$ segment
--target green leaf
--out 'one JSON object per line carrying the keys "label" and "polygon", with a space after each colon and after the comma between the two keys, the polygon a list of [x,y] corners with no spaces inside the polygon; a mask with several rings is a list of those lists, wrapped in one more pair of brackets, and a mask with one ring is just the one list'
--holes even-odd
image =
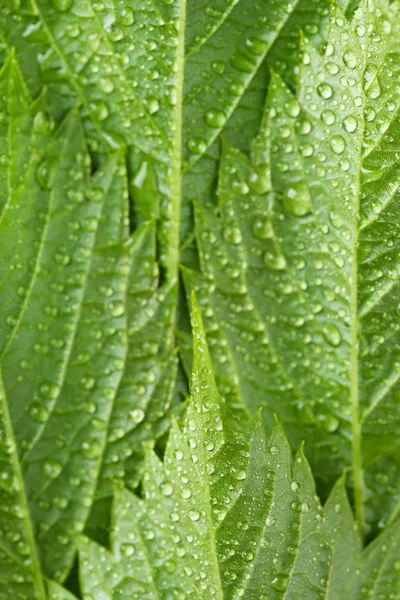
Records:
{"label": "green leaf", "polygon": [[284,598],[299,597],[340,599],[347,589],[353,599],[358,589],[358,577],[354,574],[358,566],[360,545],[345,491],[343,478],[336,486],[324,509],[320,506],[306,458],[301,449],[293,464],[289,446],[280,426],[277,422],[268,443],[260,417],[256,416],[244,433],[230,426],[214,380],[198,306],[193,303],[194,357],[190,404],[183,431],[176,425],[172,426],[163,465],[152,451],[148,451],[143,487],[144,498],[140,499],[124,490],[117,490],[114,506],[110,553],[87,539],[82,539],[80,546],[81,581],[83,594],[95,597],[167,598],[171,594],[178,598]]}
{"label": "green leaf", "polygon": [[[55,579],[63,579],[71,566],[74,554],[70,531],[82,531],[96,495],[105,495],[111,477],[117,478],[129,473],[129,482],[138,477],[143,456],[142,441],[157,438],[156,427],[171,403],[175,379],[176,359],[171,352],[174,290],[160,286],[155,256],[154,225],[145,223],[131,236],[129,232],[127,177],[124,153],[114,153],[94,175],[90,174],[91,163],[77,109],[71,111],[52,136],[53,121],[46,111],[43,96],[32,104],[12,56],[1,73],[0,82],[5,113],[0,134],[6,153],[0,167],[0,179],[4,201],[1,206],[0,237],[0,345],[5,387],[34,528],[44,571]],[[125,418],[121,433],[122,414]]]}
{"label": "green leaf", "polygon": [[0,514],[0,578],[2,585],[0,592],[0,598],[6,600],[14,597],[23,600],[45,600],[46,596],[41,576],[37,552],[29,516],[29,511],[25,492],[23,479],[18,459],[6,397],[2,381],[0,380]]}
{"label": "green leaf", "polygon": [[[322,55],[305,40],[297,97],[293,95],[277,75],[272,76],[265,117],[250,160],[233,147],[226,144],[220,166],[218,196],[221,219],[217,227],[215,212],[197,207],[196,225],[202,277],[191,272],[191,286],[199,290],[207,317],[206,329],[215,321],[236,376],[233,383],[250,407],[266,405],[278,413],[294,446],[304,438],[313,450],[310,455],[317,476],[331,485],[344,469],[352,470],[358,521],[363,528],[365,493],[363,470],[371,468],[384,455],[398,456],[397,366],[398,326],[397,305],[398,288],[397,231],[398,194],[397,119],[399,99],[389,80],[398,72],[397,34],[399,19],[397,6],[382,2],[377,10],[372,3],[365,3],[356,11],[353,22],[349,24],[337,8],[333,8],[326,52]],[[220,345],[216,345],[214,363],[219,371]],[[390,19],[393,34],[387,33]]]}
{"label": "green leaf", "polygon": [[0,5],[0,31],[5,48],[14,48],[30,90],[35,95],[46,84],[52,114],[58,120],[79,100],[84,106],[92,151],[101,153],[124,144],[130,145],[131,189],[138,221],[160,217],[161,262],[171,283],[176,277],[179,260],[179,230],[187,247],[183,255],[191,262],[192,217],[191,202],[194,197],[205,202],[212,202],[219,149],[218,138],[222,130],[229,139],[246,145],[243,128],[255,135],[261,116],[268,79],[268,64],[275,64],[278,56],[286,58],[290,69],[298,48],[299,32],[303,27],[320,42],[330,2],[322,0],[310,11],[302,0],[293,2],[277,0],[258,1],[240,0],[219,1],[213,5],[199,0],[155,0],[120,2],[116,0],[93,3],[88,0],[1,0]]}

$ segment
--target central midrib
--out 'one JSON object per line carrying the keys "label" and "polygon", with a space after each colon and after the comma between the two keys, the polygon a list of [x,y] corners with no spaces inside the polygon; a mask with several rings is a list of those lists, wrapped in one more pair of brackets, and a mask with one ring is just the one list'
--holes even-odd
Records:
{"label": "central midrib", "polygon": [[182,140],[183,118],[183,102],[185,41],[186,19],[186,0],[181,0],[180,5],[178,37],[178,43],[176,55],[176,99],[174,115],[174,121],[175,127],[173,139],[172,154],[171,199],[171,216],[167,241],[167,251],[165,263],[167,281],[172,284],[177,280],[178,276],[180,248],[180,230],[182,195]]}

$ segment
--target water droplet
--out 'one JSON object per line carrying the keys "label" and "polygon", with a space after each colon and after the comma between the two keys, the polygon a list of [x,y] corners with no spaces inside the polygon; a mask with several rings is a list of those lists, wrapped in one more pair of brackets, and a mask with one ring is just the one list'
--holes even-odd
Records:
{"label": "water droplet", "polygon": [[270,453],[275,456],[279,455],[280,451],[280,448],[278,446],[272,445],[270,449]]}
{"label": "water droplet", "polygon": [[339,135],[335,135],[331,140],[331,144],[330,144],[332,149],[335,154],[342,154],[345,149],[345,141],[343,137]]}
{"label": "water droplet", "polygon": [[103,121],[109,116],[109,107],[107,103],[101,100],[97,100],[99,101],[94,101],[89,104],[89,108],[95,120],[102,122]]}
{"label": "water droplet", "polygon": [[255,194],[259,195],[263,195],[271,191],[271,183],[269,170],[268,165],[261,165],[263,164],[257,166],[251,174],[248,183],[250,191]]}
{"label": "water droplet", "polygon": [[44,423],[47,421],[49,414],[48,410],[43,406],[38,403],[33,403],[30,408],[29,411],[29,416],[35,421],[40,423]]}
{"label": "water droplet", "polygon": [[236,476],[237,480],[242,480],[246,479],[246,472],[242,470],[238,472]]}
{"label": "water droplet", "polygon": [[223,234],[224,236],[225,241],[226,241],[231,244],[238,245],[242,240],[241,230],[235,227],[226,227]]}
{"label": "water droplet", "polygon": [[53,7],[58,11],[63,12],[67,11],[71,8],[73,4],[73,0],[52,0]]}
{"label": "water droplet", "polygon": [[300,113],[300,105],[298,101],[294,99],[290,99],[285,105],[285,111],[288,115],[289,116],[294,118],[298,116]]}
{"label": "water droplet", "polygon": [[281,574],[277,574],[272,581],[270,585],[273,590],[280,592],[285,592],[288,586],[289,581],[289,577],[287,575]]}
{"label": "water droplet", "polygon": [[357,130],[358,123],[356,118],[352,115],[350,115],[344,119],[343,124],[344,127],[347,132],[352,133]]}
{"label": "water droplet", "polygon": [[248,51],[252,54],[256,56],[262,56],[266,51],[268,47],[268,44],[263,40],[259,38],[253,37],[249,37],[251,38],[246,39],[245,44]]}
{"label": "water droplet", "polygon": [[297,217],[301,217],[305,216],[311,212],[312,208],[312,204],[310,195],[308,189],[305,184],[299,182],[297,188],[289,188],[284,196],[283,201],[284,208],[291,214]]}
{"label": "water droplet", "polygon": [[250,74],[254,72],[255,66],[254,61],[249,58],[245,55],[241,53],[239,53],[230,60],[232,67],[241,72]]}
{"label": "water droplet", "polygon": [[147,107],[150,114],[154,114],[158,112],[160,107],[160,105],[158,99],[155,97],[149,97],[147,101]]}
{"label": "water droplet", "polygon": [[234,82],[230,85],[229,89],[231,94],[235,96],[239,96],[243,95],[244,91],[244,86],[239,82]]}
{"label": "water droplet", "polygon": [[189,518],[193,521],[198,521],[200,517],[200,513],[199,512],[195,510],[191,510],[190,512],[189,510]]}
{"label": "water droplet", "polygon": [[260,216],[260,217],[256,219],[253,225],[253,233],[256,238],[262,240],[271,239],[273,236],[273,230],[272,225],[268,217],[264,216]]}
{"label": "water droplet", "polygon": [[247,562],[249,562],[253,560],[254,558],[254,554],[251,550],[247,550],[242,552],[242,558]]}
{"label": "water droplet", "polygon": [[267,252],[264,256],[264,263],[270,268],[274,270],[284,270],[286,267],[286,261],[284,256],[280,254],[271,252]]}
{"label": "water droplet", "polygon": [[317,89],[318,93],[321,97],[325,99],[329,99],[332,97],[333,93],[332,87],[329,84],[325,83],[321,83],[318,87]]}
{"label": "water droplet", "polygon": [[82,444],[81,449],[82,454],[88,458],[93,459],[97,458],[101,455],[102,451],[102,446],[97,440],[93,439],[89,439]]}
{"label": "water droplet", "polygon": [[132,421],[137,424],[141,422],[142,422],[145,417],[145,412],[141,409],[135,409],[130,412],[129,415]]}
{"label": "water droplet", "polygon": [[203,139],[199,138],[193,138],[188,141],[188,147],[190,151],[191,152],[195,154],[202,154],[206,151],[207,147],[206,143]]}
{"label": "water droplet", "polygon": [[173,487],[170,482],[165,482],[167,483],[162,484],[161,489],[163,495],[167,497],[172,495],[173,493]]}
{"label": "water droplet", "polygon": [[326,110],[322,112],[321,116],[324,123],[329,126],[334,124],[335,122],[335,115],[332,111],[328,110]]}
{"label": "water droplet", "polygon": [[211,66],[213,72],[219,75],[221,75],[223,74],[225,70],[225,66],[224,62],[220,61],[216,60],[218,61],[214,61]]}
{"label": "water droplet", "polygon": [[224,113],[218,110],[211,110],[207,112],[206,117],[206,121],[208,125],[215,128],[219,128],[223,126],[226,120]]}
{"label": "water droplet", "polygon": [[99,87],[107,94],[111,94],[114,90],[114,84],[112,80],[108,78],[100,78],[99,83]]}
{"label": "water droplet", "polygon": [[42,189],[47,191],[51,189],[51,179],[56,165],[55,160],[51,159],[47,159],[40,163],[37,169],[36,174],[36,178],[38,183]]}
{"label": "water droplet", "polygon": [[119,18],[121,25],[125,26],[129,26],[133,24],[134,22],[134,15],[133,11],[129,6],[125,6],[122,10],[120,14],[120,18]]}
{"label": "water droplet", "polygon": [[325,324],[322,331],[324,337],[327,342],[334,347],[338,347],[341,342],[341,336],[340,332],[336,326],[332,324]]}
{"label": "water droplet", "polygon": [[45,462],[44,462],[42,466],[42,471],[45,476],[49,478],[53,479],[57,478],[60,474],[62,470],[62,465],[59,461],[53,460],[49,460]]}
{"label": "water droplet", "polygon": [[340,423],[337,417],[331,414],[327,414],[329,415],[325,415],[325,418],[323,424],[324,429],[329,433],[332,433],[336,431],[339,427]]}
{"label": "water droplet", "polygon": [[43,397],[53,400],[57,398],[60,392],[60,388],[58,385],[54,384],[51,382],[44,382],[40,387],[40,392]]}
{"label": "water droplet", "polygon": [[125,306],[123,302],[112,302],[108,303],[107,308],[108,312],[114,317],[118,317],[123,315],[125,312]]}
{"label": "water droplet", "polygon": [[344,63],[347,67],[351,69],[355,69],[357,65],[358,61],[357,57],[354,53],[350,51],[346,51],[343,56],[343,59]]}
{"label": "water droplet", "polygon": [[128,543],[125,543],[121,545],[120,550],[122,555],[129,558],[133,556],[135,552],[135,549],[133,545]]}

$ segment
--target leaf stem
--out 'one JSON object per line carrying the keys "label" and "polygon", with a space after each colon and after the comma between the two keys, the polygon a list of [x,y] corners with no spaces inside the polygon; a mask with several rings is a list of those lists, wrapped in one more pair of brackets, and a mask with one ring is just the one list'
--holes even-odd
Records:
{"label": "leaf stem", "polygon": [[180,234],[182,191],[182,138],[183,104],[184,66],[186,11],[186,0],[180,0],[179,5],[178,34],[178,42],[176,58],[176,99],[174,115],[174,121],[175,127],[173,140],[172,157],[171,198],[171,213],[167,238],[167,243],[165,264],[167,279],[171,284],[177,279],[178,275],[180,248]]}

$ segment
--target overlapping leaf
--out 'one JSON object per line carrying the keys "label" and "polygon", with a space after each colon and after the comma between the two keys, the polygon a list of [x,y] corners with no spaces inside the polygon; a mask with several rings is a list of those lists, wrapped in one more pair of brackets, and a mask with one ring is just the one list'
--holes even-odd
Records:
{"label": "overlapping leaf", "polygon": [[[90,178],[90,161],[78,112],[73,110],[52,136],[53,123],[41,96],[32,105],[14,60],[10,58],[2,71],[0,82],[3,92],[2,146],[6,149],[0,168],[2,191],[0,233],[1,361],[11,420],[15,435],[35,532],[45,571],[59,578],[65,576],[72,562],[74,549],[69,532],[83,530],[97,490],[100,473],[103,488],[111,478],[123,475],[126,462],[131,480],[140,468],[142,440],[156,437],[152,427],[161,419],[171,400],[176,359],[171,354],[171,316],[174,310],[174,301],[169,288],[158,288],[158,273],[155,261],[154,225],[142,225],[132,238],[129,233],[127,181],[124,154],[114,154],[94,176]],[[117,429],[124,416],[124,430]],[[157,323],[151,320],[158,313]],[[146,415],[146,425],[140,425]]]}
{"label": "overlapping leaf", "polygon": [[208,327],[215,342],[215,365],[224,356],[235,375],[227,392],[245,398],[250,405],[268,405],[279,413],[294,444],[309,439],[317,451],[312,455],[317,475],[331,482],[345,468],[352,468],[360,523],[363,519],[364,493],[363,469],[371,467],[379,475],[378,460],[387,453],[397,460],[397,432],[398,296],[397,224],[398,200],[398,91],[392,84],[398,69],[398,5],[363,3],[350,25],[337,8],[332,11],[328,46],[323,56],[311,44],[304,42],[299,91],[296,98],[276,75],[271,83],[265,118],[250,161],[235,149],[226,145],[219,175],[220,226],[215,228],[215,214],[198,207],[196,225],[204,280],[193,272],[186,272],[187,287],[197,286],[207,305]]}
{"label": "overlapping leaf", "polygon": [[[209,598],[279,599],[304,597],[308,599],[370,598],[397,597],[397,581],[393,564],[400,553],[395,533],[385,535],[361,557],[359,537],[346,496],[343,479],[338,482],[324,508],[319,504],[312,476],[302,450],[297,455],[293,465],[290,449],[280,425],[276,424],[270,440],[266,440],[262,421],[256,416],[245,433],[233,425],[217,392],[198,308],[194,304],[193,317],[195,347],[190,403],[183,430],[173,424],[163,464],[152,451],[148,451],[142,499],[124,490],[117,490],[114,506],[110,552],[87,539],[82,539],[80,547],[80,568],[83,595],[97,598],[106,593],[108,598],[184,599]],[[387,544],[393,545],[388,554],[383,549]]]}

